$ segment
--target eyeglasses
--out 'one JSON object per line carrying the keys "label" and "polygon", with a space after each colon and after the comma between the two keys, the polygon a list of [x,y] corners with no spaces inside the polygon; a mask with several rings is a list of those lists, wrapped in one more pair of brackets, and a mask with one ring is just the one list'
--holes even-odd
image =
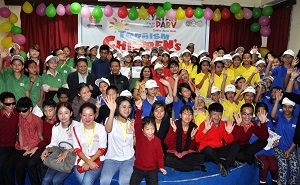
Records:
{"label": "eyeglasses", "polygon": [[30,109],[26,108],[28,109],[23,109],[21,110],[17,109],[18,114],[19,113],[23,112],[21,113],[25,113]]}
{"label": "eyeglasses", "polygon": [[8,103],[4,103],[3,101],[3,104],[7,106],[16,105],[16,102]]}
{"label": "eyeglasses", "polygon": [[253,111],[252,113],[242,112],[241,114],[244,116],[251,116],[252,118],[253,114]]}

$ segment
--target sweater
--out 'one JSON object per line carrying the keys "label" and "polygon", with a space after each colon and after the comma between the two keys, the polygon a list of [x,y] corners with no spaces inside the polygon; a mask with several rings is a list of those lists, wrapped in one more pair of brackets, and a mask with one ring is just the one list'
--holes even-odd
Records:
{"label": "sweater", "polygon": [[49,120],[44,120],[43,123],[43,137],[44,139],[38,143],[37,147],[40,148],[44,147],[50,144],[51,140],[52,132],[52,128],[56,123],[56,121],[51,123],[52,122],[47,121]]}

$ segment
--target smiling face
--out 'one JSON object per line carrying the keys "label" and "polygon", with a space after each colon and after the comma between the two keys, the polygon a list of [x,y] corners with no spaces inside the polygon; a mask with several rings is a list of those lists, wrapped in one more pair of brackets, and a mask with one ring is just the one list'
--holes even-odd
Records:
{"label": "smiling face", "polygon": [[153,114],[156,120],[162,120],[163,119],[165,115],[165,111],[163,106],[158,106],[160,107],[156,107],[153,112]]}
{"label": "smiling face", "polygon": [[222,112],[211,111],[210,114],[211,122],[212,120],[213,124],[218,125],[219,124],[222,117]]}
{"label": "smiling face", "polygon": [[81,74],[86,74],[88,69],[88,66],[86,62],[84,61],[78,61],[76,67],[77,71]]}
{"label": "smiling face", "polygon": [[182,56],[183,58],[183,62],[189,62],[191,58],[191,54],[187,52],[185,52]]}
{"label": "smiling face", "polygon": [[30,58],[38,58],[40,54],[40,52],[35,49],[30,49],[29,52]]}
{"label": "smiling face", "polygon": [[243,59],[243,64],[246,65],[250,65],[251,61],[251,56],[248,52],[247,54],[244,54]]}
{"label": "smiling face", "polygon": [[11,64],[11,68],[12,68],[14,72],[19,73],[23,70],[24,66],[22,62],[23,61],[21,61],[17,59],[15,60],[13,60]]}
{"label": "smiling face", "polygon": [[190,123],[193,119],[193,113],[189,110],[183,110],[181,114],[180,112],[180,118],[182,119],[182,123],[185,124],[186,124]]}
{"label": "smiling face", "polygon": [[155,128],[153,123],[151,123],[144,125],[144,126],[142,130],[145,136],[149,138],[152,138],[154,136]]}
{"label": "smiling face", "polygon": [[295,108],[291,105],[283,105],[282,108],[284,115],[285,116],[287,117],[292,116],[294,109]]}
{"label": "smiling face", "polygon": [[130,103],[131,102],[126,101],[122,101],[120,104],[119,108],[118,106],[119,111],[119,115],[124,118],[127,119],[131,113],[132,109],[132,107]]}
{"label": "smiling face", "polygon": [[66,124],[67,126],[70,121],[70,117],[72,116],[72,112],[67,108],[63,106],[62,107],[61,106],[57,112],[57,114],[59,121],[65,125]]}
{"label": "smiling face", "polygon": [[95,113],[93,109],[89,107],[85,107],[80,114],[82,121],[85,126],[89,126],[93,124],[95,117]]}
{"label": "smiling face", "polygon": [[109,85],[105,82],[101,82],[99,85],[99,89],[102,95],[106,95],[106,90],[108,86]]}
{"label": "smiling face", "polygon": [[78,95],[80,96],[83,101],[87,102],[91,97],[92,93],[90,91],[89,87],[85,86],[80,90],[80,91]]}
{"label": "smiling face", "polygon": [[254,94],[251,92],[246,92],[245,94],[244,92],[244,97],[245,103],[252,103],[254,98]]}
{"label": "smiling face", "polygon": [[112,74],[119,74],[120,68],[120,64],[117,62],[111,62],[110,67],[110,71],[111,69]]}
{"label": "smiling face", "polygon": [[241,62],[240,58],[236,57],[233,59],[233,67],[237,68],[238,67],[239,67]]}
{"label": "smiling face", "polygon": [[242,122],[246,125],[249,125],[251,121],[253,116],[253,112],[254,110],[250,107],[244,107],[241,111]]}
{"label": "smiling face", "polygon": [[47,67],[48,65],[49,69],[54,70],[56,70],[57,64],[56,60],[55,59],[51,59],[47,62]]}

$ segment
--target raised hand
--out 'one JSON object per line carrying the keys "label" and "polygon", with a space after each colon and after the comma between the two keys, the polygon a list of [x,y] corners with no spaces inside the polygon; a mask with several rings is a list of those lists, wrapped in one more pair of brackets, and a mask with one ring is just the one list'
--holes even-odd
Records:
{"label": "raised hand", "polygon": [[241,88],[242,91],[246,89],[248,86],[248,84],[246,83],[244,83]]}
{"label": "raised hand", "polygon": [[192,132],[191,133],[191,138],[193,139],[196,134],[198,130],[198,126],[197,128],[193,128]]}
{"label": "raised hand", "polygon": [[212,122],[210,117],[209,117],[205,120],[204,124],[205,122],[205,128],[206,132],[210,130],[212,126]]}
{"label": "raised hand", "polygon": [[2,59],[8,56],[8,50],[7,49],[3,49],[0,54],[0,56]]}
{"label": "raised hand", "polygon": [[227,78],[228,73],[228,69],[226,69],[225,71],[224,69],[223,77],[226,78]]}
{"label": "raised hand", "polygon": [[143,102],[141,99],[139,101],[138,99],[135,103],[135,104],[138,110],[139,108],[141,110]]}
{"label": "raised hand", "polygon": [[254,55],[255,54],[256,54],[258,50],[256,45],[254,45],[252,49]]}
{"label": "raised hand", "polygon": [[216,50],[213,54],[213,60],[217,58],[218,56],[218,52]]}
{"label": "raised hand", "polygon": [[234,128],[235,124],[234,125],[232,121],[229,122],[228,121],[226,125],[225,123],[225,129],[228,134],[232,133],[232,132]]}
{"label": "raised hand", "polygon": [[257,114],[258,120],[259,118],[260,123],[266,123],[267,119],[267,114],[266,110],[262,109],[260,109]]}
{"label": "raised hand", "polygon": [[287,69],[287,74],[290,75],[291,75],[291,73],[295,70],[293,69],[295,68],[291,67]]}
{"label": "raised hand", "polygon": [[294,58],[292,62],[291,66],[294,67],[299,63],[299,58],[295,57]]}
{"label": "raised hand", "polygon": [[233,116],[235,120],[237,125],[240,126],[242,122],[242,118],[241,115],[236,112],[235,111]]}
{"label": "raised hand", "polygon": [[257,68],[252,72],[255,74],[259,73],[259,69]]}
{"label": "raised hand", "polygon": [[210,79],[210,83],[213,84],[214,80],[214,75],[211,75]]}
{"label": "raised hand", "polygon": [[274,57],[270,54],[268,56],[269,63],[270,61],[272,63],[274,61]]}
{"label": "raised hand", "polygon": [[146,100],[147,97],[145,92],[143,92],[142,91],[141,96],[142,101]]}
{"label": "raised hand", "polygon": [[283,95],[282,90],[277,90],[279,91],[276,91],[275,97],[276,101],[280,101],[283,97]]}
{"label": "raised hand", "polygon": [[161,79],[160,78],[160,82],[165,86],[171,85],[170,84],[167,80]]}
{"label": "raised hand", "polygon": [[174,74],[173,77],[175,81],[180,79],[182,76],[183,75]]}
{"label": "raised hand", "polygon": [[172,120],[172,118],[170,118],[170,124],[173,129],[173,132],[176,132],[177,128],[175,121]]}
{"label": "raised hand", "polygon": [[196,88],[195,93],[198,98],[200,95],[200,89]]}
{"label": "raised hand", "polygon": [[300,70],[299,70],[296,68],[295,67],[291,74],[291,78],[294,79],[296,79],[300,74]]}
{"label": "raised hand", "polygon": [[115,100],[113,100],[110,96],[106,96],[108,97],[104,100],[107,106],[111,111],[115,111],[116,107],[116,103]]}

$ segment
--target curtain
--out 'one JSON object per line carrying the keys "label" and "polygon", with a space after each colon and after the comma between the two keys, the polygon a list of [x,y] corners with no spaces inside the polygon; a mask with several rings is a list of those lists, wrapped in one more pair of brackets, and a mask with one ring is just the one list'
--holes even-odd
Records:
{"label": "curtain", "polygon": [[35,8],[31,14],[27,14],[23,11],[21,11],[21,22],[22,34],[26,37],[26,42],[24,45],[25,51],[27,52],[30,45],[34,44],[38,44],[40,47],[40,51],[41,59],[44,61],[47,56],[56,48],[61,48],[64,46],[69,46],[71,49],[71,53],[70,57],[73,57],[75,52],[74,49],[75,44],[77,44],[78,40],[78,15],[69,15],[65,14],[64,16],[59,16],[57,15],[53,18],[49,18],[46,16],[40,16],[36,14]]}

